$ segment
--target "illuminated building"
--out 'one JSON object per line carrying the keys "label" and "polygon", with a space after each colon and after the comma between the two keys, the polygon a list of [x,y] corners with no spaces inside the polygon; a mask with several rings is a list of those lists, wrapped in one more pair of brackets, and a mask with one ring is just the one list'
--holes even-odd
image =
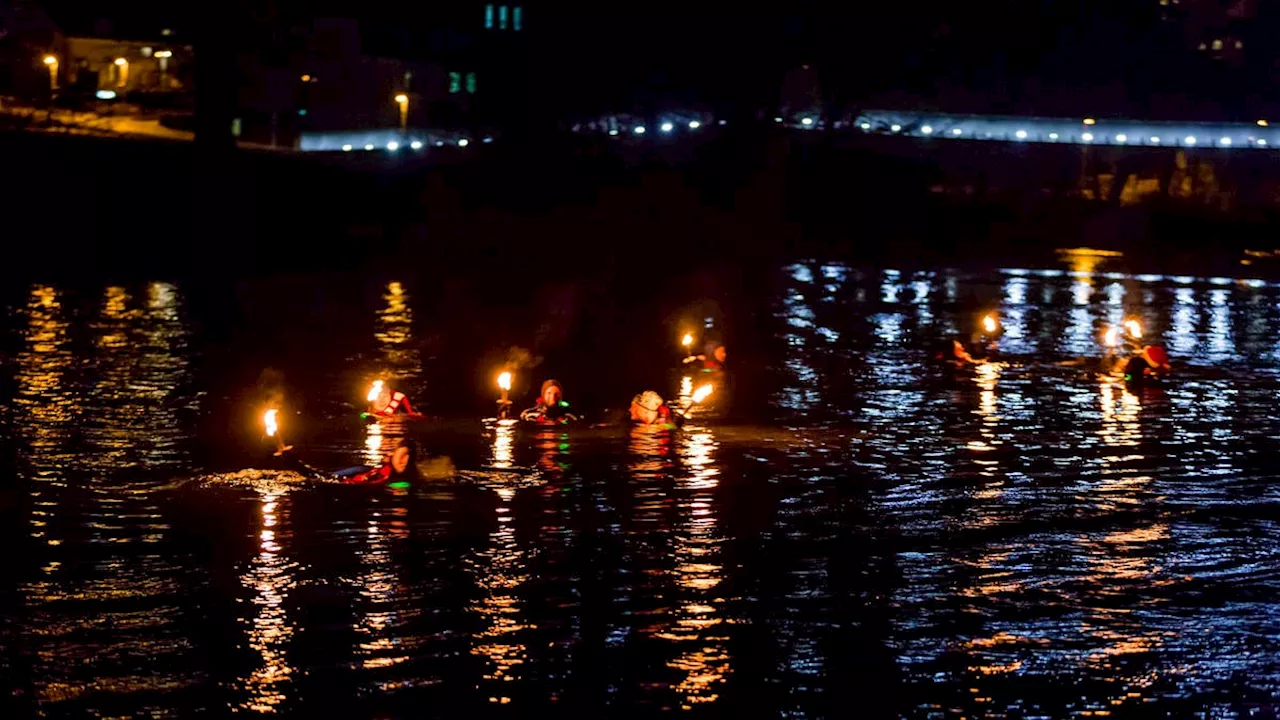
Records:
{"label": "illuminated building", "polygon": [[66,50],[68,84],[87,95],[99,90],[110,90],[121,96],[134,91],[153,93],[191,93],[193,86],[194,53],[191,46],[154,40],[124,40],[94,37],[68,37],[65,44]]}

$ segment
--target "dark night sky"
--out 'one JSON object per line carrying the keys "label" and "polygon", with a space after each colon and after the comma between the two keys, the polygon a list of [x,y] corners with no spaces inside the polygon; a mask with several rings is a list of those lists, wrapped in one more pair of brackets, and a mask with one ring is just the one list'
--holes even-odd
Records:
{"label": "dark night sky", "polygon": [[[1161,10],[1156,0],[995,0],[978,4],[921,0],[910,3],[853,3],[830,0],[798,0],[784,4],[729,3],[722,0],[665,5],[573,1],[540,4],[533,0],[526,8],[530,71],[540,83],[539,93],[625,110],[629,104],[684,103],[696,98],[777,99],[766,97],[786,69],[808,61],[824,68],[823,84],[854,100],[892,92],[919,97],[926,102],[988,104],[995,111],[1060,111],[1086,94],[1105,98],[1142,114],[1141,106],[1165,101],[1190,105],[1205,97],[1229,103],[1253,93],[1270,93],[1269,67],[1275,49],[1264,31],[1250,47],[1253,69],[1227,71],[1188,49],[1181,24],[1159,22]],[[398,0],[243,0],[182,2],[135,0],[108,5],[88,0],[46,0],[51,12],[69,28],[92,28],[94,17],[111,12],[123,34],[152,35],[161,27],[193,28],[198,14],[216,14],[232,27],[245,24],[253,12],[276,9],[287,15],[356,15],[366,28],[423,30],[452,12],[478,14],[483,3],[411,4]]]}

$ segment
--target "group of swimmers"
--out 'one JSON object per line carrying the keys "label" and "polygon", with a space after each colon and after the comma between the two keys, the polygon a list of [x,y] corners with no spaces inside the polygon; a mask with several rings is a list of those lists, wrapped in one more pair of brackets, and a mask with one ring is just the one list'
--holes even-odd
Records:
{"label": "group of swimmers", "polygon": [[[563,385],[556,379],[547,379],[541,385],[538,397],[534,405],[518,414],[519,421],[545,425],[566,425],[580,422],[581,418],[572,412],[565,396]],[[678,427],[683,421],[688,408],[675,407],[654,390],[645,390],[632,398],[626,418],[629,422],[640,425]],[[383,380],[375,380],[367,399],[369,404],[364,416],[371,421],[403,415],[410,418],[422,417],[413,407],[405,393],[389,388]],[[708,344],[707,353],[687,356],[683,361],[685,365],[695,364],[709,372],[723,372],[727,361],[727,349],[719,342]],[[506,410],[500,406],[500,418]]]}
{"label": "group of swimmers", "polygon": [[[309,474],[327,477],[349,484],[388,484],[411,481],[422,477],[426,463],[420,459],[417,444],[409,438],[402,438],[380,466],[359,466],[327,474],[304,465],[280,443],[281,455],[286,455],[295,468]],[[691,405],[704,399],[712,390],[709,384],[695,392],[683,408],[666,401],[657,391],[646,390],[634,396],[622,422],[658,430],[679,428],[683,423]],[[581,418],[573,413],[565,397],[563,385],[556,379],[546,379],[541,385],[535,404],[517,415],[521,422],[539,425],[567,425],[581,422]],[[374,382],[367,396],[368,405],[362,417],[371,422],[398,417],[421,418],[406,394],[389,386],[381,379]],[[709,343],[705,354],[689,354],[683,361],[684,366],[696,365],[706,372],[723,373],[727,360],[727,350],[721,342]],[[509,404],[505,399],[499,402],[500,418]]]}
{"label": "group of swimmers", "polygon": [[[1126,384],[1136,387],[1158,382],[1171,371],[1168,353],[1163,346],[1138,343],[1142,336],[1141,327],[1135,319],[1125,322],[1126,335],[1122,337],[1118,329],[1107,330],[1103,343],[1108,347],[1108,354],[1103,359],[1102,371],[1123,379]],[[983,362],[984,358],[976,358],[959,338],[953,338],[936,355],[937,359],[962,367]],[[993,316],[989,315],[983,319],[983,332],[975,334],[972,340],[974,346],[990,351],[999,328]],[[1114,349],[1123,343],[1128,354],[1123,356],[1114,353]]]}

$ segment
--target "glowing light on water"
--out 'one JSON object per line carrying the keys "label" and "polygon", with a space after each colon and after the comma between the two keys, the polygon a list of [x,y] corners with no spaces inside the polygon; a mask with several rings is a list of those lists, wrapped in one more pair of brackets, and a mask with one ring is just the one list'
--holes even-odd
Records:
{"label": "glowing light on water", "polygon": [[380,465],[383,461],[384,454],[382,448],[384,438],[381,425],[377,423],[372,423],[367,426],[367,435],[365,443],[365,451],[364,455],[365,463],[372,466]]}
{"label": "glowing light on water", "polygon": [[286,697],[282,684],[288,682],[294,673],[286,649],[294,631],[287,615],[286,595],[293,584],[295,565],[283,559],[280,539],[285,535],[280,530],[281,521],[279,504],[282,494],[268,491],[260,496],[261,525],[259,535],[259,553],[241,579],[242,585],[253,592],[252,606],[256,611],[252,617],[245,620],[249,647],[259,655],[259,664],[242,682],[251,694],[243,708],[260,713],[274,713]]}
{"label": "glowing light on water", "polygon": [[513,466],[515,432],[517,420],[498,420],[494,426],[494,436],[492,450],[492,466],[499,468],[508,468]]}

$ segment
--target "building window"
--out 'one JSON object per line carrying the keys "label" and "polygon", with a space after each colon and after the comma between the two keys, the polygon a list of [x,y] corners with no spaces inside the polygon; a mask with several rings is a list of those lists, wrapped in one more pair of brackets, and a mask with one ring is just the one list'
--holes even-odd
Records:
{"label": "building window", "polygon": [[476,91],[476,73],[472,72],[466,73],[465,84],[466,92],[473,95]]}
{"label": "building window", "polygon": [[462,86],[462,77],[460,72],[451,72],[448,74],[449,84],[449,93],[457,93],[461,92]]}
{"label": "building window", "polygon": [[500,30],[506,30],[508,26],[508,6],[503,5],[499,7],[498,18],[498,26]]}
{"label": "building window", "polygon": [[492,29],[494,25],[494,4],[486,4],[484,10],[484,29]]}
{"label": "building window", "polygon": [[514,31],[521,31],[523,23],[522,20],[523,13],[521,5],[513,8],[513,27]]}

